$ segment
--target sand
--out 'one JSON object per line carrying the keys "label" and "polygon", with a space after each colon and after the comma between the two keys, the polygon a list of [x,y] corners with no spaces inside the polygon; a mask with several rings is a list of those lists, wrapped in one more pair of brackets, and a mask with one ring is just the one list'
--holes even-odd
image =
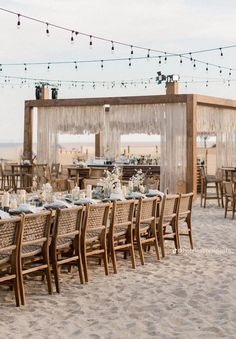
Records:
{"label": "sand", "polygon": [[212,204],[205,209],[199,207],[199,201],[194,205],[193,226],[195,245],[195,251],[189,251],[187,239],[182,240],[183,250],[178,256],[172,253],[172,248],[168,252],[168,256],[160,262],[157,262],[154,255],[146,255],[146,266],[141,266],[137,255],[137,269],[132,271],[130,262],[122,259],[118,260],[118,274],[114,275],[110,265],[110,275],[106,278],[102,267],[94,264],[90,269],[90,282],[84,286],[80,286],[77,273],[67,274],[62,274],[62,292],[59,296],[55,293],[51,296],[47,295],[46,286],[41,281],[35,282],[27,282],[27,307],[15,308],[12,292],[0,290],[0,309],[1,313],[0,322],[0,338],[63,338],[91,338],[95,339],[104,338],[176,338],[186,339],[203,338],[236,338],[236,220],[224,219],[223,210]]}

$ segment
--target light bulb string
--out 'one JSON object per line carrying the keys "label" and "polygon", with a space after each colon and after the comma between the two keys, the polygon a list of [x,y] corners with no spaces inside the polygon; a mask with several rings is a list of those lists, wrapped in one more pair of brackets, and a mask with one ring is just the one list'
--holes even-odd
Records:
{"label": "light bulb string", "polygon": [[[164,57],[177,56],[181,56],[191,60],[191,55],[215,51],[220,51],[220,54],[223,55],[222,50],[228,49],[235,48],[236,44],[233,44],[214,48],[191,51],[181,53],[177,53],[169,52],[161,50],[149,48],[133,44],[127,43],[112,39],[110,39],[95,35],[68,28],[66,27],[45,21],[9,10],[4,8],[0,7],[0,10],[17,16],[23,18],[40,23],[44,25],[50,26],[59,29],[72,33],[79,34],[87,37],[91,40],[92,38],[107,42],[109,42],[114,48],[114,44],[125,46],[131,48],[131,53],[133,56],[133,49],[144,50],[150,52],[162,53]],[[197,62],[207,63],[206,62],[195,59],[196,63]]]}
{"label": "light bulb string", "polygon": [[[34,62],[27,62],[5,63],[0,63],[1,66],[7,66],[5,67],[14,66],[23,66],[28,65],[26,66],[55,65],[67,65],[65,64],[77,65],[85,63],[101,63],[111,62],[122,61],[141,60],[145,60],[148,58],[145,56],[136,56],[131,58],[129,57],[118,58],[96,59],[79,60],[67,61],[56,61],[44,62],[40,61]],[[236,71],[236,68],[225,66],[220,65],[203,61],[198,59],[194,59],[192,62],[206,65],[208,67],[210,66],[219,69],[232,71]],[[149,56],[148,59],[159,59],[163,57],[164,56],[157,55],[159,56]],[[171,55],[172,58],[176,55]],[[185,58],[187,57],[183,56],[181,57]]]}

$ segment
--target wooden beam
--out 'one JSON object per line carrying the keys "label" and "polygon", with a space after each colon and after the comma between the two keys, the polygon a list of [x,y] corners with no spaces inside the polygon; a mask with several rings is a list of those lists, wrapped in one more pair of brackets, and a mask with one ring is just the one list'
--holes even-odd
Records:
{"label": "wooden beam", "polygon": [[187,102],[187,95],[183,94],[181,95],[168,95],[146,96],[116,97],[94,98],[70,99],[60,99],[52,100],[54,99],[46,100],[34,100],[26,101],[26,106],[33,107],[57,107],[64,106],[62,107],[69,106],[87,106],[100,105],[102,106],[106,104],[109,105],[118,105],[141,104],[151,104],[166,103],[170,103]]}
{"label": "wooden beam", "polygon": [[195,95],[196,99],[198,105],[210,106],[219,107],[225,108],[234,109],[236,108],[236,100],[228,99],[223,98],[215,97],[200,95]]}
{"label": "wooden beam", "polygon": [[26,105],[25,104],[24,123],[24,135],[23,154],[24,158],[27,159],[31,160],[32,159],[33,147],[33,108]]}
{"label": "wooden beam", "polygon": [[101,130],[99,133],[95,134],[95,157],[98,157],[99,158],[104,156],[103,138],[103,133]]}
{"label": "wooden beam", "polygon": [[187,165],[186,172],[187,192],[194,192],[195,196],[197,193],[197,161],[196,142],[197,142],[196,138],[197,134],[196,121],[196,115],[197,103],[196,96],[194,95],[188,95],[187,100],[186,110],[187,128],[187,140],[186,138],[187,146],[187,160],[186,158]]}

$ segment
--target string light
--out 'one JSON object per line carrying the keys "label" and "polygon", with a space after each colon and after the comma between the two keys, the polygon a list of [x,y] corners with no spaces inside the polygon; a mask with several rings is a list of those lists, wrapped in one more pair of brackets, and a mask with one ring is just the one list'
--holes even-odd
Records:
{"label": "string light", "polygon": [[49,29],[49,25],[50,24],[46,23],[46,34],[49,38],[50,34]]}
{"label": "string light", "polygon": [[147,56],[148,60],[150,57],[150,49],[148,49]]}
{"label": "string light", "polygon": [[223,52],[221,47],[220,50],[220,56],[223,57]]}
{"label": "string light", "polygon": [[206,82],[206,87],[208,87],[208,79]]}
{"label": "string light", "polygon": [[228,80],[228,86],[232,85],[230,84],[230,80]]}
{"label": "string light", "polygon": [[162,61],[161,60],[161,56],[159,56],[159,64],[160,66]]}
{"label": "string light", "polygon": [[20,16],[20,14],[17,14],[18,16],[17,24],[17,28],[20,29],[21,25]]}
{"label": "string light", "polygon": [[219,67],[219,73],[222,74],[222,70],[220,66]]}
{"label": "string light", "polygon": [[185,88],[187,88],[187,82],[185,82]]}
{"label": "string light", "polygon": [[48,63],[47,68],[48,72],[50,69],[50,63]]}
{"label": "string light", "polygon": [[167,56],[165,51],[164,63],[165,62],[166,64],[167,60]]}
{"label": "string light", "polygon": [[194,63],[193,66],[195,70],[196,67],[196,60],[194,58]]}
{"label": "string light", "polygon": [[111,52],[113,55],[114,51],[114,43],[115,42],[111,41],[111,45],[112,43],[111,48]]}
{"label": "string light", "polygon": [[208,64],[207,62],[206,68],[206,72],[208,72],[209,68],[208,69]]}
{"label": "string light", "polygon": [[231,68],[229,71],[229,76],[231,76],[232,72]]}
{"label": "string light", "polygon": [[78,70],[78,66],[76,61],[74,61],[75,67],[76,72]]}
{"label": "string light", "polygon": [[182,64],[183,63],[182,56],[183,55],[179,55],[180,59],[180,64]]}
{"label": "string light", "polygon": [[72,45],[74,42],[74,31],[72,29],[71,34],[71,40],[70,38]]}
{"label": "string light", "polygon": [[103,64],[103,60],[101,60],[101,69],[103,70],[104,65]]}
{"label": "string light", "polygon": [[131,58],[129,58],[129,67],[131,67]]}
{"label": "string light", "polygon": [[89,44],[91,50],[92,48],[93,43],[92,40],[92,35],[90,35],[90,41]]}
{"label": "string light", "polygon": [[4,70],[2,68],[2,64],[0,64],[0,71]]}
{"label": "string light", "polygon": [[192,55],[191,51],[189,54],[190,58],[190,61],[193,61]]}
{"label": "string light", "polygon": [[24,64],[24,69],[25,73],[27,70],[27,66],[28,65]]}
{"label": "string light", "polygon": [[131,49],[130,54],[133,55],[134,53],[132,44],[130,47]]}

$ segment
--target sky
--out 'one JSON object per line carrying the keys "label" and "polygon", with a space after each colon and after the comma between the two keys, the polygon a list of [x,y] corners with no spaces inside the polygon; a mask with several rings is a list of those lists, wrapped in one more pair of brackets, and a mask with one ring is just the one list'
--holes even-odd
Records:
{"label": "sky", "polygon": [[[210,0],[206,1],[198,0],[93,0],[24,0],[18,1],[0,0],[0,7],[19,13],[75,30],[117,41],[163,51],[180,54],[184,52],[221,47],[235,44],[235,28],[236,0]],[[166,63],[159,64],[157,59],[133,60],[130,68],[129,61],[105,62],[102,70],[100,62],[96,63],[80,63],[76,71],[74,64],[60,65],[51,65],[49,72],[46,65],[28,66],[26,72],[23,66],[2,66],[0,73],[0,142],[22,142],[23,136],[24,101],[35,98],[35,85],[27,81],[22,84],[18,79],[5,82],[6,76],[82,81],[119,81],[155,78],[158,71],[166,75],[171,74],[178,74],[180,78],[180,93],[196,93],[235,99],[236,93],[236,71],[230,76],[228,71],[219,72],[219,68],[210,66],[207,73],[205,65],[197,64],[195,70],[191,61],[184,59],[181,65],[179,57],[169,58]],[[0,64],[17,63],[66,61],[81,60],[103,60],[111,58],[130,58],[130,47],[119,46],[115,44],[115,52],[111,54],[111,43],[100,41],[93,39],[92,49],[89,48],[89,38],[78,35],[72,45],[70,40],[72,34],[49,26],[50,36],[46,36],[46,25],[21,18],[21,29],[16,28],[17,16],[0,11]],[[102,97],[140,95],[157,95],[166,93],[164,85],[150,84],[129,85],[125,87],[118,84],[113,89],[111,85],[97,86],[88,85],[73,87],[69,84],[59,87],[59,98]],[[209,63],[236,69],[236,48],[223,49],[223,58],[220,54],[220,50],[199,54],[197,58]],[[134,57],[143,57],[147,55],[147,50],[143,51],[134,49]],[[150,56],[160,55],[151,51]],[[196,84],[196,80],[203,82]],[[207,78],[209,82],[206,87]]]}

